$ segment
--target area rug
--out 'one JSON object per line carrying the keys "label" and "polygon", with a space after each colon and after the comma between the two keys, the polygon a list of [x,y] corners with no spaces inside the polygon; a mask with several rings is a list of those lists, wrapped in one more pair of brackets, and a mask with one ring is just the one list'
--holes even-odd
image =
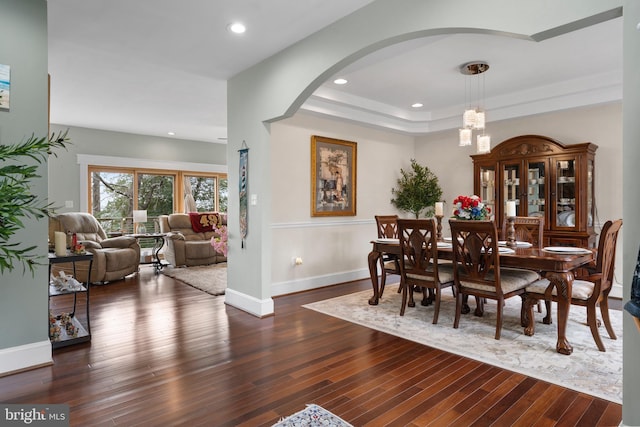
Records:
{"label": "area rug", "polygon": [[298,412],[281,420],[272,426],[275,427],[298,427],[303,426],[316,427],[353,427],[352,425],[346,422],[332,413],[317,405],[313,404],[309,404],[305,409]]}
{"label": "area rug", "polygon": [[473,316],[474,304],[471,299],[472,312],[462,316],[458,329],[453,329],[455,301],[450,292],[444,291],[438,323],[433,325],[433,305],[426,307],[420,305],[421,294],[416,294],[416,307],[407,307],[404,316],[399,316],[401,297],[393,288],[389,288],[377,306],[367,304],[373,291],[364,291],[305,305],[303,307],[429,346],[513,371],[617,403],[622,403],[622,311],[610,310],[611,320],[618,339],[610,339],[603,324],[599,331],[607,352],[599,352],[586,323],[586,308],[571,305],[570,317],[567,327],[567,336],[574,350],[569,357],[556,352],[557,327],[555,309],[556,305],[552,303],[554,324],[546,325],[542,323],[543,314],[536,313],[535,335],[531,337],[524,335],[520,322],[520,297],[508,299],[504,308],[503,327],[500,340],[495,340],[496,306],[494,301],[486,302],[484,317]]}
{"label": "area rug", "polygon": [[221,295],[225,294],[227,283],[227,263],[219,263],[205,266],[181,267],[166,267],[162,270],[162,274],[169,276],[187,284],[188,285],[212,295]]}

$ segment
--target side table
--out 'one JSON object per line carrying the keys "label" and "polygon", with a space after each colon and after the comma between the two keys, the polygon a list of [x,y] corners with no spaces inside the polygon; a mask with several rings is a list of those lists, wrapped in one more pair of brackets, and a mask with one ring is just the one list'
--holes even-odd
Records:
{"label": "side table", "polygon": [[[70,253],[65,256],[57,256],[52,253],[48,253],[49,267],[49,311],[51,308],[51,298],[63,295],[68,295],[73,294],[73,312],[66,314],[50,315],[49,334],[53,349],[91,340],[90,319],[90,276],[93,260],[93,253],[76,254]],[[73,268],[73,277],[76,277],[76,262],[87,262],[89,263],[86,283],[80,288],[65,289],[56,287],[51,281],[51,270],[53,264],[68,263],[72,264]],[[85,311],[86,309],[86,321],[83,323],[76,315],[77,298],[79,294],[85,294],[86,298]]]}
{"label": "side table", "polygon": [[168,264],[167,262],[159,258],[159,253],[164,245],[164,237],[168,234],[164,233],[138,233],[134,234],[125,234],[127,236],[135,238],[139,241],[142,239],[153,239],[154,241],[152,249],[152,259],[150,263],[146,262],[142,262],[139,264],[153,264],[156,274],[158,274],[162,268]]}

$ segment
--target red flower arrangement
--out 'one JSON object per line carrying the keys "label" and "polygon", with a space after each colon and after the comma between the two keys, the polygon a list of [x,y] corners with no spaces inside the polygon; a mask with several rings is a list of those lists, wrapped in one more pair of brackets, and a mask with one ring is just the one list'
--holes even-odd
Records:
{"label": "red flower arrangement", "polygon": [[458,196],[453,202],[454,207],[453,214],[456,219],[467,220],[485,220],[489,219],[491,213],[491,209],[483,203],[480,197],[476,195],[470,196]]}

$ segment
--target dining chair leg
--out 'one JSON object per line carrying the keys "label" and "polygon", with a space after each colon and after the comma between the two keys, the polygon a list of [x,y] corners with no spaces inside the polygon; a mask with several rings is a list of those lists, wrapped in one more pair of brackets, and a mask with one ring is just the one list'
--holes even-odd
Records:
{"label": "dining chair leg", "polygon": [[403,288],[403,292],[407,292],[408,296],[408,301],[407,306],[410,307],[415,307],[414,295],[414,286],[410,285],[405,285]]}
{"label": "dining chair leg", "polygon": [[403,316],[405,312],[405,308],[407,303],[407,286],[401,279],[400,286],[402,290],[402,299],[400,315]]}
{"label": "dining chair leg", "polygon": [[500,340],[501,335],[502,323],[504,300],[498,300],[497,302],[496,319],[496,329],[495,338],[496,340]]}
{"label": "dining chair leg", "polygon": [[590,328],[593,337],[596,344],[600,352],[605,352],[606,350],[599,334],[598,329],[597,323],[596,310],[595,306],[589,305],[587,308],[587,322]]}
{"label": "dining chair leg", "polygon": [[[528,321],[526,311],[527,296],[526,294],[522,294],[520,295],[521,299],[521,311],[520,315],[521,319],[521,325],[522,327],[526,327],[528,323]],[[539,306],[541,301],[537,301],[537,305]]]}
{"label": "dining chair leg", "polygon": [[385,288],[386,282],[386,276],[387,274],[384,268],[384,261],[382,257],[383,256],[380,257],[381,275],[380,284],[378,297],[381,298],[383,294]]}
{"label": "dining chair leg", "polygon": [[457,329],[459,326],[459,322],[462,310],[463,302],[463,297],[466,296],[459,292],[457,292],[456,302],[456,306],[454,319],[454,323],[453,327]]}
{"label": "dining chair leg", "polygon": [[549,301],[545,300],[545,303],[546,313],[543,319],[543,323],[546,324],[552,324],[551,305],[551,301]]}
{"label": "dining chair leg", "polygon": [[610,320],[609,313],[608,301],[608,297],[605,297],[600,303],[600,309],[602,318],[610,338],[615,340],[617,337],[614,331]]}
{"label": "dining chair leg", "polygon": [[484,311],[484,306],[485,298],[481,298],[476,296],[475,298],[476,302],[476,308],[474,314],[475,316],[479,317],[483,317]]}
{"label": "dining chair leg", "polygon": [[434,311],[433,324],[437,324],[438,319],[439,315],[441,298],[441,289],[442,288],[438,287],[434,290],[435,295],[434,298]]}

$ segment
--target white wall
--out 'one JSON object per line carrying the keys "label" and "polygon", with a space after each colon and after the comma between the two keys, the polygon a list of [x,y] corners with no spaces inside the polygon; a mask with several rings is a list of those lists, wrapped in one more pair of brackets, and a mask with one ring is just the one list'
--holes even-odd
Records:
{"label": "white wall", "polygon": [[[407,169],[414,154],[413,137],[368,128],[348,123],[324,119],[300,113],[293,117],[271,125],[272,196],[272,296],[362,278],[368,276],[367,255],[371,249],[370,240],[376,236],[375,214],[404,214],[391,205],[391,189],[395,186],[401,168]],[[357,215],[345,217],[311,217],[310,185],[310,144],[311,134],[357,142]],[[303,265],[293,266],[292,258],[300,256],[303,260]]]}
{"label": "white wall", "polygon": [[[395,214],[405,215],[390,204],[391,190],[399,176],[400,168],[409,168],[411,157],[432,170],[439,179],[447,209],[456,195],[473,193],[473,165],[470,155],[475,154],[475,147],[458,147],[456,129],[414,138],[410,136],[376,130],[339,121],[299,113],[293,117],[271,125],[271,153],[273,190],[272,296],[346,281],[367,276],[366,256],[370,249],[369,241],[375,236],[374,214]],[[598,211],[597,226],[609,219],[622,218],[622,109],[619,103],[488,123],[494,146],[504,140],[523,134],[537,134],[551,137],[565,144],[592,142],[597,144],[595,193]],[[358,142],[357,217],[315,218],[310,216],[310,138],[313,134]],[[622,297],[622,249],[617,251],[615,296]],[[292,259],[299,256],[304,260],[302,266],[294,266]],[[449,235],[448,225],[443,224],[443,235]],[[622,233],[619,244],[621,249]]]}

